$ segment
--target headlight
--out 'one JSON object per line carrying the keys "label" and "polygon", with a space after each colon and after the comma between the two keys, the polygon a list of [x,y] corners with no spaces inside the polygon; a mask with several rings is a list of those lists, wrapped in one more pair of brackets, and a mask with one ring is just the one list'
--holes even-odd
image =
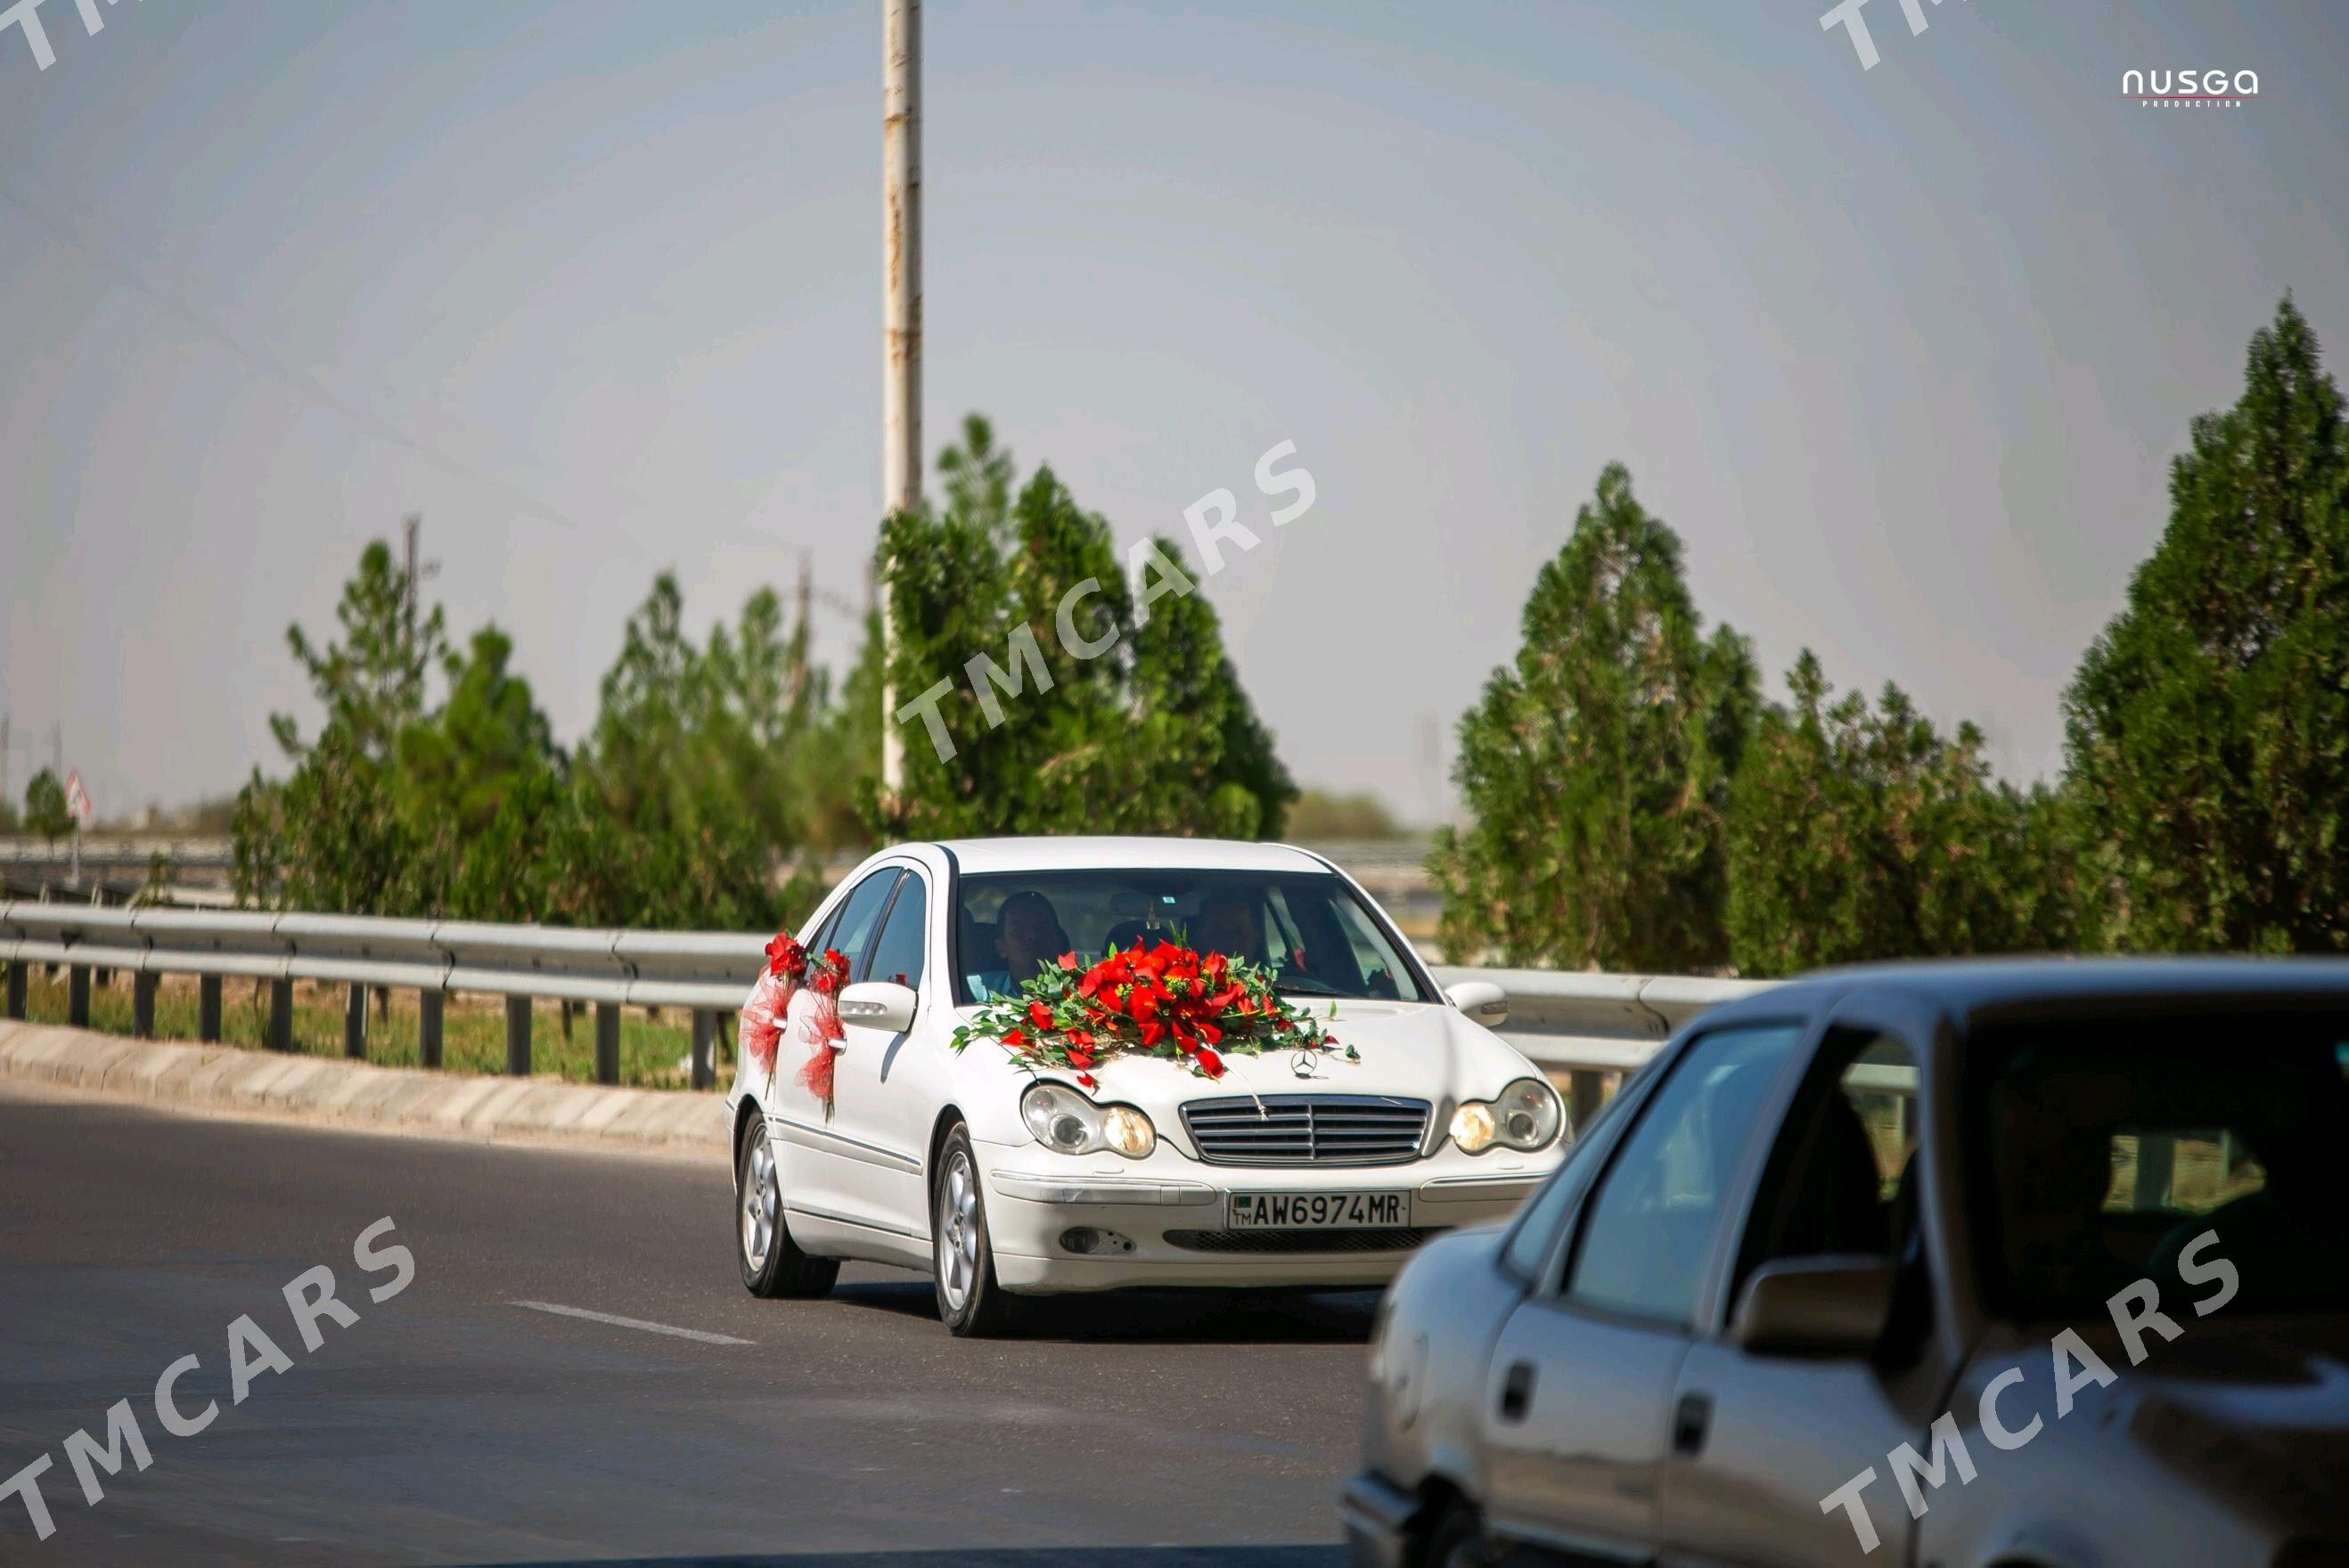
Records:
{"label": "headlight", "polygon": [[1539,1078],[1525,1078],[1511,1084],[1494,1104],[1499,1141],[1514,1149],[1529,1152],[1547,1146],[1558,1136],[1563,1121],[1562,1105],[1552,1085]]}
{"label": "headlight", "polygon": [[1511,1084],[1491,1102],[1471,1101],[1463,1103],[1453,1116],[1449,1131],[1454,1142],[1465,1153],[1477,1154],[1496,1143],[1527,1153],[1547,1147],[1557,1137],[1563,1123],[1562,1106],[1553,1087],[1540,1078],[1523,1078]]}
{"label": "headlight", "polygon": [[1099,1105],[1071,1088],[1048,1081],[1033,1084],[1021,1098],[1022,1120],[1040,1143],[1057,1152],[1077,1156],[1108,1149],[1136,1160],[1154,1151],[1156,1140],[1154,1126],[1144,1112],[1128,1105]]}

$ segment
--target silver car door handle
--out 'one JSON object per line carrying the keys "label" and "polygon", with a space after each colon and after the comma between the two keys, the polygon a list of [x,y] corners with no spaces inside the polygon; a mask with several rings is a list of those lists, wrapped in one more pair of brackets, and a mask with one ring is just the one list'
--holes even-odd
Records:
{"label": "silver car door handle", "polygon": [[1503,1379],[1498,1404],[1499,1419],[1507,1422],[1522,1421],[1527,1414],[1536,1380],[1536,1368],[1531,1362],[1520,1361],[1510,1366]]}

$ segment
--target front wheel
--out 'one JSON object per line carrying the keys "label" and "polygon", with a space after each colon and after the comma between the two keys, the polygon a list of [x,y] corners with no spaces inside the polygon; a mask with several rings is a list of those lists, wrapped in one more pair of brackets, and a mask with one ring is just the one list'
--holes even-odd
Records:
{"label": "front wheel", "polygon": [[838,1277],[839,1259],[815,1257],[802,1251],[791,1235],[781,1200],[779,1171],[762,1116],[754,1116],[745,1127],[737,1163],[738,1258],[746,1289],[762,1298],[813,1298],[829,1294]]}
{"label": "front wheel", "polygon": [[967,1128],[957,1124],[947,1136],[934,1176],[932,1215],[935,1289],[941,1319],[956,1336],[980,1337],[1005,1334],[1013,1325],[1017,1304],[997,1283],[980,1184]]}
{"label": "front wheel", "polygon": [[1495,1561],[1486,1543],[1478,1514],[1464,1503],[1454,1502],[1441,1517],[1419,1559],[1422,1568],[1487,1568]]}

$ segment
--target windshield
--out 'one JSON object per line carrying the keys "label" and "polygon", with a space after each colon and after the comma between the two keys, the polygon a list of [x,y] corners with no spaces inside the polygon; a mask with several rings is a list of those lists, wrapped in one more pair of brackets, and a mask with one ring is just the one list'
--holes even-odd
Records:
{"label": "windshield", "polygon": [[1021,982],[1071,950],[1089,961],[1143,938],[1176,942],[1265,965],[1273,970],[1280,991],[1298,995],[1424,1001],[1429,999],[1383,929],[1341,877],[1327,872],[1282,873],[1170,870],[1084,871],[966,874],[959,878],[956,951],[957,1002],[965,1005],[1014,994]]}
{"label": "windshield", "polygon": [[1986,1035],[1986,1080],[1972,1103],[1971,1147],[1987,1164],[1992,1205],[1981,1261],[2000,1305],[2027,1319],[2097,1314],[2109,1296],[2143,1278],[2154,1281],[2167,1311],[2212,1292],[2180,1278],[2180,1256],[2208,1230],[2218,1239],[2193,1251],[2198,1280],[2220,1257],[2238,1270],[2241,1295],[2229,1310],[2336,1312],[2349,1307],[2349,1018],[2300,1013],[2013,1026]]}

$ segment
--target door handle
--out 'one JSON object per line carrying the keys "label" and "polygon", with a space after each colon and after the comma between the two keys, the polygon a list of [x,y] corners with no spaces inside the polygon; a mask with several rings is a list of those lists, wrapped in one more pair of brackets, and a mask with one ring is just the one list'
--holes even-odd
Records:
{"label": "door handle", "polygon": [[1702,1448],[1708,1432],[1713,1406],[1710,1396],[1700,1393],[1690,1393],[1682,1397],[1675,1407],[1672,1428],[1672,1447],[1675,1454],[1694,1457]]}
{"label": "door handle", "polygon": [[1499,1398],[1498,1412],[1501,1419],[1509,1422],[1522,1421],[1527,1413],[1536,1380],[1536,1370],[1533,1363],[1521,1361],[1513,1364],[1505,1374]]}

